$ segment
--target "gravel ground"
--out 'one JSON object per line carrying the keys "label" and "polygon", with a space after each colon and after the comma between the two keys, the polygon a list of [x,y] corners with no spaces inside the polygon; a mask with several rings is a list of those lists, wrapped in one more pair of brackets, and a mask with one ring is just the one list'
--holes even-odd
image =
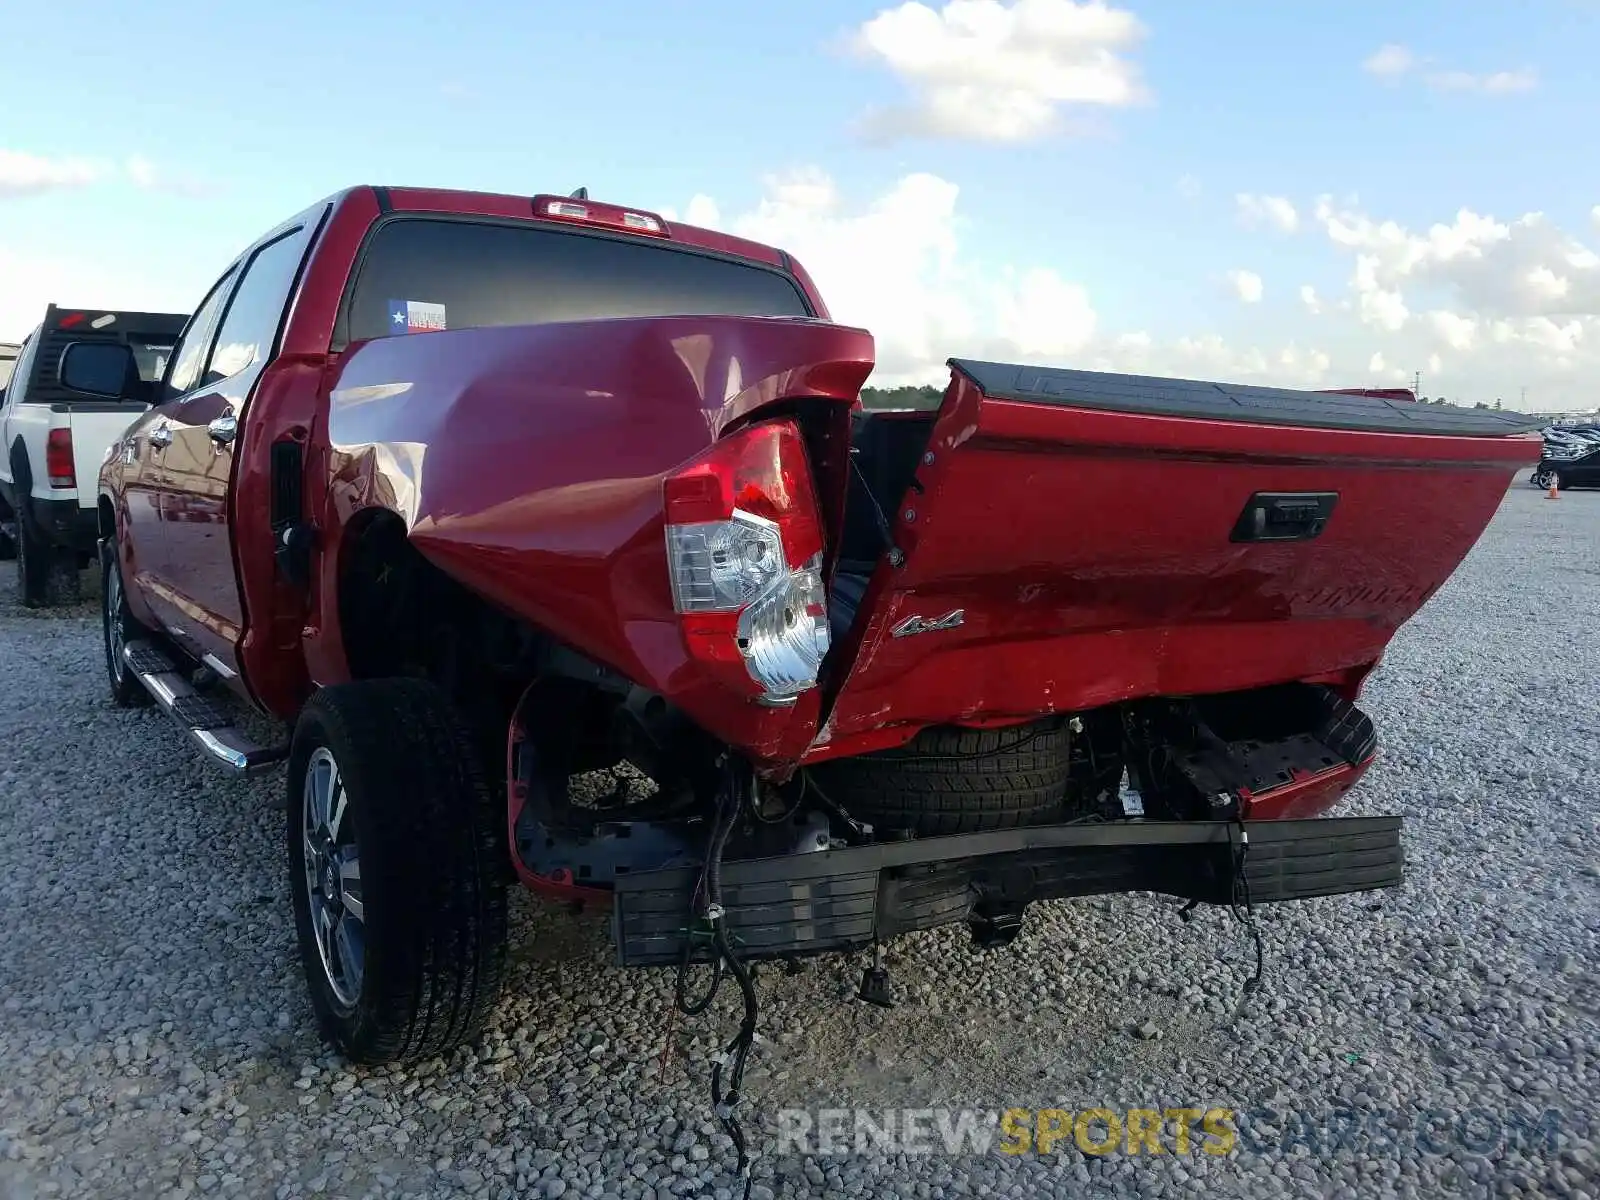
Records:
{"label": "gravel ground", "polygon": [[[901,1004],[889,1012],[852,1002],[860,961],[822,962],[799,976],[761,975],[763,1040],[747,1087],[758,1196],[817,1195],[1600,1195],[1588,1102],[1600,1096],[1600,850],[1600,492],[1546,501],[1520,481],[1468,563],[1396,642],[1368,691],[1384,754],[1344,811],[1406,814],[1410,880],[1395,892],[1277,907],[1260,916],[1268,954],[1265,989],[1235,1016],[1249,945],[1225,912],[1204,909],[1186,926],[1167,902],[1143,896],[1036,906],[1014,948],[982,954],[957,930],[895,941],[888,954]],[[277,776],[243,786],[213,778],[158,715],[115,711],[105,697],[95,608],[41,617],[16,608],[7,571],[0,614],[0,1196],[734,1196],[730,1153],[707,1109],[707,1057],[734,1028],[732,988],[708,1017],[670,1023],[670,975],[613,968],[600,930],[516,897],[510,992],[486,1038],[469,1052],[409,1070],[348,1070],[316,1041],[293,952]],[[1240,1115],[1232,1154],[1084,1155],[1066,1141],[1052,1155],[777,1155],[775,1111],[781,1107],[1227,1107]]]}

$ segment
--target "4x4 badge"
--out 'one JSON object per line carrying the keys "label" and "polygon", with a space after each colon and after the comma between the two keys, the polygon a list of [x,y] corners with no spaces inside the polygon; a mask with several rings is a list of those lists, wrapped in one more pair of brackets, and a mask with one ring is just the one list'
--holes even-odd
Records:
{"label": "4x4 badge", "polygon": [[926,618],[914,615],[895,625],[891,631],[891,636],[897,638],[935,631],[952,629],[964,624],[964,609],[956,609],[936,618]]}

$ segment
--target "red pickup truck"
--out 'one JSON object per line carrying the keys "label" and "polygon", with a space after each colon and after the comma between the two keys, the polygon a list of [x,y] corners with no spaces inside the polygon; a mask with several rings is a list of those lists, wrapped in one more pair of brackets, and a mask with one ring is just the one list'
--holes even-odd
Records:
{"label": "red pickup truck", "polygon": [[[1213,904],[1263,903],[1396,885],[1403,875],[1399,817],[1319,818],[1370,766],[1377,739],[1357,696],[1392,636],[1455,571],[1541,443],[1514,413],[956,359],[938,410],[863,412],[857,396],[874,363],[871,334],[834,323],[803,267],[783,251],[575,195],[508,196],[361,186],[316,204],[264,235],[224,270],[179,339],[158,397],[113,448],[99,477],[106,664],[116,703],[158,702],[216,764],[245,773],[288,761],[288,853],[300,945],[316,1017],[343,1053],[372,1062],[435,1054],[476,1033],[502,980],[508,881],[581,905],[607,905],[621,962],[667,966],[688,974],[736,979],[755,1018],[750,962],[864,949],[896,933],[964,921],[984,944],[1009,942],[1034,900],[1142,889]],[[81,344],[63,355],[70,386],[115,398],[129,374],[124,347]],[[258,744],[239,721],[240,702],[283,722],[283,739]],[[862,997],[887,1003],[888,976],[872,966]]]}

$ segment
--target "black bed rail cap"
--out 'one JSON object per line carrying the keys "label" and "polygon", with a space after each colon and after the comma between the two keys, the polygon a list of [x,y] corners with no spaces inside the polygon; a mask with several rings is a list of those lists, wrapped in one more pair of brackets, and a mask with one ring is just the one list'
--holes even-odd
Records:
{"label": "black bed rail cap", "polygon": [[1502,436],[1536,431],[1547,423],[1522,413],[1488,409],[1476,409],[1359,395],[1001,363],[967,359],[949,359],[951,368],[970,379],[988,398],[1139,414],[1354,431],[1481,437]]}

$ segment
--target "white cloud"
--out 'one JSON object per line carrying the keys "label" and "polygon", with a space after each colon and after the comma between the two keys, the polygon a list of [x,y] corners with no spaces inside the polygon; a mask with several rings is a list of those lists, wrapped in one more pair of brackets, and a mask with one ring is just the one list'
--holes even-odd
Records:
{"label": "white cloud", "polygon": [[1494,96],[1531,91],[1538,86],[1539,75],[1533,68],[1505,69],[1477,73],[1456,68],[1440,69],[1432,66],[1432,58],[1418,58],[1407,46],[1390,43],[1382,46],[1363,61],[1361,69],[1377,78],[1393,83],[1407,76],[1419,73],[1423,82],[1434,90],[1450,92],[1472,92]]}
{"label": "white cloud", "polygon": [[766,178],[761,200],[751,212],[725,217],[711,197],[695,196],[684,213],[687,220],[786,248],[803,262],[822,290],[834,319],[871,328],[878,344],[877,382],[917,382],[942,372],[943,360],[956,353],[1042,360],[1066,358],[1083,349],[1096,334],[1097,318],[1085,289],[1046,267],[986,267],[960,255],[956,235],[957,185],[925,172],[903,177],[889,192],[859,209],[850,209],[829,176],[813,168]]}
{"label": "white cloud", "polygon": [[1369,56],[1362,64],[1364,71],[1380,78],[1392,79],[1403,75],[1409,71],[1415,62],[1414,56],[1409,49],[1402,45],[1394,44],[1386,44]]}
{"label": "white cloud", "polygon": [[[1349,262],[1349,286],[1326,294],[1308,283],[1296,289],[1300,303],[1272,313],[1272,322],[1291,322],[1275,342],[1253,336],[1262,321],[1260,308],[1218,309],[1213,328],[1160,331],[1172,310],[1158,294],[1128,326],[1110,329],[1095,307],[1095,290],[1045,259],[1005,264],[976,257],[964,234],[970,221],[956,184],[932,174],[908,174],[875,199],[849,196],[820,170],[808,169],[766,179],[759,201],[746,211],[730,213],[702,194],[683,210],[691,221],[782,246],[806,263],[838,320],[872,329],[878,346],[874,385],[941,382],[950,356],[968,356],[1102,370],[1307,387],[1410,386],[1414,371],[1424,372],[1423,392],[1470,401],[1517,397],[1526,384],[1530,402],[1570,407],[1593,405],[1591,384],[1600,377],[1600,292],[1589,283],[1600,257],[1536,215],[1508,220],[1467,210],[1420,232],[1325,198],[1304,219],[1334,255]],[[1258,274],[1240,269],[1227,278],[1234,296],[1257,305],[1266,291]],[[1589,306],[1569,312],[1548,311],[1560,304]]]}
{"label": "white cloud", "polygon": [[1445,310],[1434,310],[1427,315],[1433,330],[1440,340],[1453,349],[1465,351],[1472,348],[1477,336],[1478,324],[1477,319]]}
{"label": "white cloud", "polygon": [[1528,213],[1510,222],[1462,208],[1450,223],[1436,223],[1425,232],[1414,232],[1392,221],[1378,222],[1358,211],[1336,208],[1326,196],[1317,203],[1315,217],[1335,246],[1358,254],[1353,282],[1358,294],[1384,294],[1383,307],[1398,310],[1402,286],[1449,290],[1473,310],[1508,316],[1600,315],[1600,254],[1557,227],[1541,213]]}
{"label": "white cloud", "polygon": [[0,198],[36,195],[52,191],[84,187],[102,178],[106,171],[101,164],[78,158],[51,158],[0,148]]}
{"label": "white cloud", "polygon": [[1260,195],[1240,192],[1235,197],[1240,219],[1248,228],[1266,223],[1285,233],[1292,233],[1298,228],[1299,218],[1295,207],[1287,198],[1269,195]]}
{"label": "white cloud", "polygon": [[201,181],[187,176],[175,176],[159,169],[150,159],[138,154],[130,155],[121,163],[77,157],[48,157],[0,148],[0,199],[37,195],[121,180],[143,190],[158,191],[190,196],[211,195],[216,189]]}
{"label": "white cloud", "polygon": [[939,9],[912,0],[881,12],[854,31],[850,44],[858,54],[883,64],[909,92],[909,102],[868,114],[862,129],[871,137],[884,140],[921,136],[997,142],[1023,142],[1059,131],[1063,110],[1072,107],[1120,107],[1140,102],[1146,95],[1130,53],[1144,37],[1144,27],[1132,13],[1095,0],[1080,4],[1067,0],[951,0]]}
{"label": "white cloud", "polygon": [[139,155],[129,156],[124,164],[123,173],[128,181],[142,190],[160,192],[193,198],[202,198],[216,195],[219,189],[213,184],[190,175],[176,174],[158,167],[148,159]]}
{"label": "white cloud", "polygon": [[1235,269],[1228,272],[1227,278],[1237,298],[1243,302],[1252,304],[1261,302],[1263,292],[1263,281],[1260,275],[1254,272],[1242,269]]}
{"label": "white cloud", "polygon": [[[1352,258],[1348,305],[1360,324],[1381,341],[1390,362],[1427,366],[1431,375],[1450,374],[1425,385],[1423,391],[1488,400],[1516,395],[1527,384],[1530,403],[1591,407],[1594,403],[1593,382],[1600,377],[1600,253],[1538,211],[1508,220],[1462,207],[1451,219],[1417,230],[1323,198],[1315,205],[1315,220],[1335,250]],[[1425,310],[1413,314],[1412,300]]]}
{"label": "white cloud", "polygon": [[1537,72],[1528,68],[1511,71],[1503,70],[1480,74],[1457,70],[1428,73],[1426,80],[1430,86],[1443,91],[1468,91],[1491,95],[1503,95],[1531,91],[1537,87],[1539,81]]}
{"label": "white cloud", "polygon": [[217,266],[213,260],[176,262],[159,254],[159,248],[141,244],[130,245],[130,258],[117,262],[74,256],[70,248],[59,246],[54,254],[0,243],[0,341],[18,342],[40,322],[49,303],[94,304],[105,308],[163,312],[187,312],[203,294]]}
{"label": "white cloud", "polygon": [[[1044,264],[1012,265],[979,261],[959,244],[959,188],[931,173],[906,175],[880,197],[862,204],[843,196],[830,177],[814,168],[766,178],[761,199],[746,213],[726,213],[710,196],[695,196],[683,210],[685,220],[785,247],[805,265],[827,300],[834,319],[871,329],[877,344],[876,386],[936,382],[948,377],[946,358],[963,355],[1048,365],[1309,386],[1325,382],[1333,363],[1324,349],[1297,343],[1278,347],[1236,346],[1215,333],[1161,339],[1144,330],[1105,331],[1085,285]],[[671,221],[679,216],[671,208],[661,210]],[[1160,306],[1152,306],[1150,317],[1160,319]]]}
{"label": "white cloud", "polygon": [[1380,259],[1376,255],[1362,254],[1357,257],[1351,283],[1355,295],[1360,319],[1365,323],[1390,332],[1398,330],[1404,326],[1409,316],[1409,312],[1398,289],[1386,288],[1379,280]]}
{"label": "white cloud", "polygon": [[144,157],[136,155],[126,160],[125,171],[128,178],[136,186],[146,189],[154,189],[159,182],[154,164]]}

